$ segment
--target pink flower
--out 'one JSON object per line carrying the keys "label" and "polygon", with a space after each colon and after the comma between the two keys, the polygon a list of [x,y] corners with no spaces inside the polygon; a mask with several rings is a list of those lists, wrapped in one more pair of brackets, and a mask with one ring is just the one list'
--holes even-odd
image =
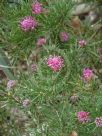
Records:
{"label": "pink flower", "polygon": [[15,87],[16,83],[16,81],[14,80],[9,80],[7,83],[7,89],[9,90]]}
{"label": "pink flower", "polygon": [[30,100],[29,99],[25,99],[24,101],[23,99],[23,106],[26,107],[30,104]]}
{"label": "pink flower", "polygon": [[32,72],[36,72],[37,70],[37,65],[36,64],[32,64],[31,67]]}
{"label": "pink flower", "polygon": [[84,40],[79,40],[78,43],[79,47],[83,47],[88,43]]}
{"label": "pink flower", "polygon": [[36,3],[32,4],[32,11],[34,14],[38,14],[42,13],[43,10],[42,5],[42,4],[38,2],[34,2]]}
{"label": "pink flower", "polygon": [[67,33],[65,32],[60,32],[60,36],[59,34],[60,40],[61,42],[65,42],[68,41],[69,37]]}
{"label": "pink flower", "polygon": [[90,81],[92,79],[93,75],[93,71],[92,70],[88,68],[84,68],[83,71],[83,79],[86,81]]}
{"label": "pink flower", "polygon": [[98,117],[95,119],[95,123],[97,127],[102,127],[102,117]]}
{"label": "pink flower", "polygon": [[77,113],[77,117],[79,121],[79,122],[84,123],[91,121],[90,120],[89,116],[89,112],[81,111]]}
{"label": "pink flower", "polygon": [[42,46],[42,45],[46,44],[46,39],[44,38],[39,38],[37,41],[37,46]]}
{"label": "pink flower", "polygon": [[35,29],[37,27],[37,23],[35,19],[32,18],[34,17],[28,16],[24,17],[20,22],[20,26],[23,31],[27,31]]}
{"label": "pink flower", "polygon": [[64,65],[64,60],[60,57],[62,56],[57,56],[53,55],[55,56],[49,56],[48,60],[47,58],[47,63],[48,67],[49,67],[55,72],[59,71]]}

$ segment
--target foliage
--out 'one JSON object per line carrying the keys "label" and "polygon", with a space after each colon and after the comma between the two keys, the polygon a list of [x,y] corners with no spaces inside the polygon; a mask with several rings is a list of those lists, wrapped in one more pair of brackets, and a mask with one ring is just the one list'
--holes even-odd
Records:
{"label": "foliage", "polygon": [[[18,63],[22,60],[26,60],[28,68],[26,73],[21,71],[16,71],[16,77],[18,81],[16,87],[8,91],[5,87],[1,88],[0,94],[4,94],[1,100],[3,106],[7,108],[7,113],[11,113],[11,108],[16,108],[24,113],[28,120],[23,122],[25,123],[21,128],[18,114],[16,119],[11,118],[16,115],[10,115],[11,119],[8,123],[7,127],[11,129],[12,134],[9,132],[8,136],[10,135],[19,136],[23,136],[26,132],[26,135],[31,136],[41,136],[39,135],[48,136],[66,136],[74,130],[80,135],[85,136],[102,135],[102,129],[96,127],[94,121],[96,117],[101,116],[101,111],[102,103],[101,99],[102,91],[101,63],[100,64],[98,50],[101,46],[102,42],[100,33],[96,34],[87,24],[82,24],[81,29],[77,29],[72,25],[72,21],[71,10],[74,4],[69,0],[47,0],[46,2],[43,0],[42,1],[44,8],[48,10],[48,13],[44,14],[36,15],[32,14],[31,7],[31,2],[26,2],[22,1],[21,5],[14,7],[10,8],[7,3],[4,10],[3,15],[6,21],[7,28],[9,28],[9,31],[4,32],[7,41],[6,44],[7,46],[2,45],[10,54],[13,67],[17,67]],[[48,68],[46,64],[46,59],[50,55],[55,55],[53,54],[62,56],[64,60],[64,68],[56,74]],[[29,15],[33,16],[38,22],[38,27],[33,31],[28,32],[24,32],[20,29],[19,24],[20,20],[24,17]],[[82,110],[89,112],[91,117],[91,122],[84,124],[82,124],[77,120],[76,113]],[[82,70],[86,67],[93,69],[94,75],[94,79],[88,83],[85,83],[82,78]],[[30,56],[31,52],[39,58],[31,63],[37,64],[37,71],[33,73],[29,68],[31,59]],[[62,43],[59,38],[59,34],[61,31],[65,31],[69,34],[69,38],[68,42]],[[44,37],[47,39],[47,43],[40,48],[36,48],[36,42],[39,37]],[[84,39],[87,41],[87,45],[81,49],[76,41],[80,39]],[[70,101],[70,97],[74,95],[78,95],[78,100],[74,104]],[[29,99],[30,103],[28,107],[24,107],[22,103],[24,99]],[[4,122],[4,116],[2,116],[2,124],[6,123]],[[1,111],[2,115],[3,115],[3,111]],[[3,40],[2,44],[5,42]]]}

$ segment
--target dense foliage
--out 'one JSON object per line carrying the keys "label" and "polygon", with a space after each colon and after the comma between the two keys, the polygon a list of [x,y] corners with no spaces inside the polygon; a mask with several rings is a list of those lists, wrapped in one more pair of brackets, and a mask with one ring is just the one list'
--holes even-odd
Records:
{"label": "dense foliage", "polygon": [[[72,131],[76,131],[79,136],[102,136],[102,102],[101,98],[102,94],[102,63],[100,57],[102,53],[101,47],[102,43],[102,33],[94,31],[88,24],[84,23],[77,22],[77,26],[73,21],[73,17],[71,13],[73,7],[75,3],[70,0],[41,0],[43,8],[43,13],[37,14],[32,13],[32,2],[22,1],[18,4],[14,6],[10,6],[8,3],[4,3],[2,11],[1,24],[1,48],[10,55],[10,59],[13,69],[16,80],[12,81],[8,77],[2,81],[0,85],[0,104],[1,108],[0,113],[0,121],[1,125],[0,132],[1,135],[10,136],[24,136],[22,135],[31,136],[68,136]],[[24,24],[23,19],[28,19],[26,22],[29,20],[28,16],[30,16],[37,21],[37,27],[34,26],[34,21],[32,27]],[[101,117],[99,126],[95,123],[95,119]],[[83,120],[82,114],[85,114],[85,119]],[[38,38],[43,38],[45,39],[39,41]],[[80,114],[80,111],[85,111],[85,113]],[[26,64],[24,68],[22,68],[22,64]]]}

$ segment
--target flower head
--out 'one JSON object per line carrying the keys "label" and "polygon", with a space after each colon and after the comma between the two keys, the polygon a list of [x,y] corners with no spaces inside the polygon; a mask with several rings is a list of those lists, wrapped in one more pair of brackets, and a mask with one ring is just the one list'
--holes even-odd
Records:
{"label": "flower head", "polygon": [[46,39],[44,38],[39,38],[37,41],[37,46],[42,46],[42,45],[46,44]]}
{"label": "flower head", "polygon": [[35,64],[31,64],[31,70],[32,72],[36,72],[37,70],[37,65]]}
{"label": "flower head", "polygon": [[102,117],[98,117],[95,119],[95,123],[97,127],[102,127]]}
{"label": "flower head", "polygon": [[42,4],[38,2],[34,2],[36,3],[32,4],[32,13],[37,14],[43,13],[41,12],[43,11]]}
{"label": "flower head", "polygon": [[34,17],[28,16],[24,17],[20,22],[20,26],[23,31],[27,31],[35,29],[37,25],[37,21],[34,19],[32,18]]}
{"label": "flower head", "polygon": [[79,97],[79,96],[75,94],[74,94],[69,98],[71,99],[69,99],[72,104],[76,104],[77,101],[78,103]]}
{"label": "flower head", "polygon": [[83,79],[86,81],[90,81],[92,79],[93,75],[93,71],[92,70],[88,68],[84,68],[83,71]]}
{"label": "flower head", "polygon": [[79,40],[78,43],[79,47],[83,47],[88,43],[84,40]]}
{"label": "flower head", "polygon": [[7,89],[9,90],[15,87],[16,83],[16,81],[14,80],[9,80],[7,83]]}
{"label": "flower head", "polygon": [[25,99],[24,101],[23,99],[23,106],[26,107],[30,104],[30,100],[29,99]]}
{"label": "flower head", "polygon": [[61,42],[65,42],[68,41],[69,38],[68,33],[64,32],[60,32],[60,36],[59,34],[60,40]]}
{"label": "flower head", "polygon": [[58,72],[64,65],[64,60],[60,57],[62,56],[57,56],[53,55],[55,56],[49,56],[48,60],[47,58],[47,63],[48,67],[50,67],[54,72]]}
{"label": "flower head", "polygon": [[77,113],[77,117],[79,121],[79,122],[84,123],[91,121],[90,120],[89,116],[89,112],[81,111]]}

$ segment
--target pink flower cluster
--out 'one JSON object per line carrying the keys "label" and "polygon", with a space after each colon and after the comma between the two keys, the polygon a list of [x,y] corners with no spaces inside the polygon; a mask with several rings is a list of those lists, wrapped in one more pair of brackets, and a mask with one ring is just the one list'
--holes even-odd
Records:
{"label": "pink flower cluster", "polygon": [[102,117],[98,117],[95,119],[95,123],[97,127],[102,127]]}
{"label": "pink flower cluster", "polygon": [[31,70],[32,72],[36,72],[37,70],[37,65],[35,64],[31,64]]}
{"label": "pink flower cluster", "polygon": [[46,39],[44,38],[39,38],[37,41],[37,46],[42,46],[42,45],[46,44]]}
{"label": "pink flower cluster", "polygon": [[16,83],[16,81],[14,80],[9,80],[7,83],[7,89],[9,90],[15,87]]}
{"label": "pink flower cluster", "polygon": [[[81,111],[80,110],[77,114],[78,121],[82,123],[86,123],[90,121],[91,120],[89,114],[89,112]],[[102,127],[102,117],[96,117],[95,121],[96,127]]]}
{"label": "pink flower cluster", "polygon": [[60,36],[59,34],[60,40],[61,42],[65,42],[68,41],[69,37],[67,33],[65,32],[60,32]]}
{"label": "pink flower cluster", "polygon": [[79,121],[79,122],[84,123],[85,123],[90,121],[89,112],[81,111],[77,113],[77,117]]}
{"label": "pink flower cluster", "polygon": [[37,1],[37,3],[36,1],[33,5],[32,3],[32,13],[34,14],[38,14],[42,13],[43,9],[42,4]]}
{"label": "pink flower cluster", "polygon": [[29,99],[25,99],[25,101],[24,99],[22,105],[23,103],[23,107],[28,107],[29,103],[30,105],[30,100]]}
{"label": "pink flower cluster", "polygon": [[54,72],[58,72],[64,65],[64,60],[60,57],[62,56],[57,56],[53,55],[55,56],[49,56],[48,60],[47,58],[47,63],[48,67],[50,67]]}
{"label": "pink flower cluster", "polygon": [[23,31],[27,31],[35,29],[37,26],[37,22],[34,18],[30,16],[27,16],[23,18],[20,22],[20,27]]}
{"label": "pink flower cluster", "polygon": [[83,71],[83,79],[86,81],[90,81],[92,79],[93,75],[93,71],[92,70],[88,68],[84,68]]}
{"label": "pink flower cluster", "polygon": [[83,47],[88,43],[84,40],[79,40],[78,43],[79,47]]}

